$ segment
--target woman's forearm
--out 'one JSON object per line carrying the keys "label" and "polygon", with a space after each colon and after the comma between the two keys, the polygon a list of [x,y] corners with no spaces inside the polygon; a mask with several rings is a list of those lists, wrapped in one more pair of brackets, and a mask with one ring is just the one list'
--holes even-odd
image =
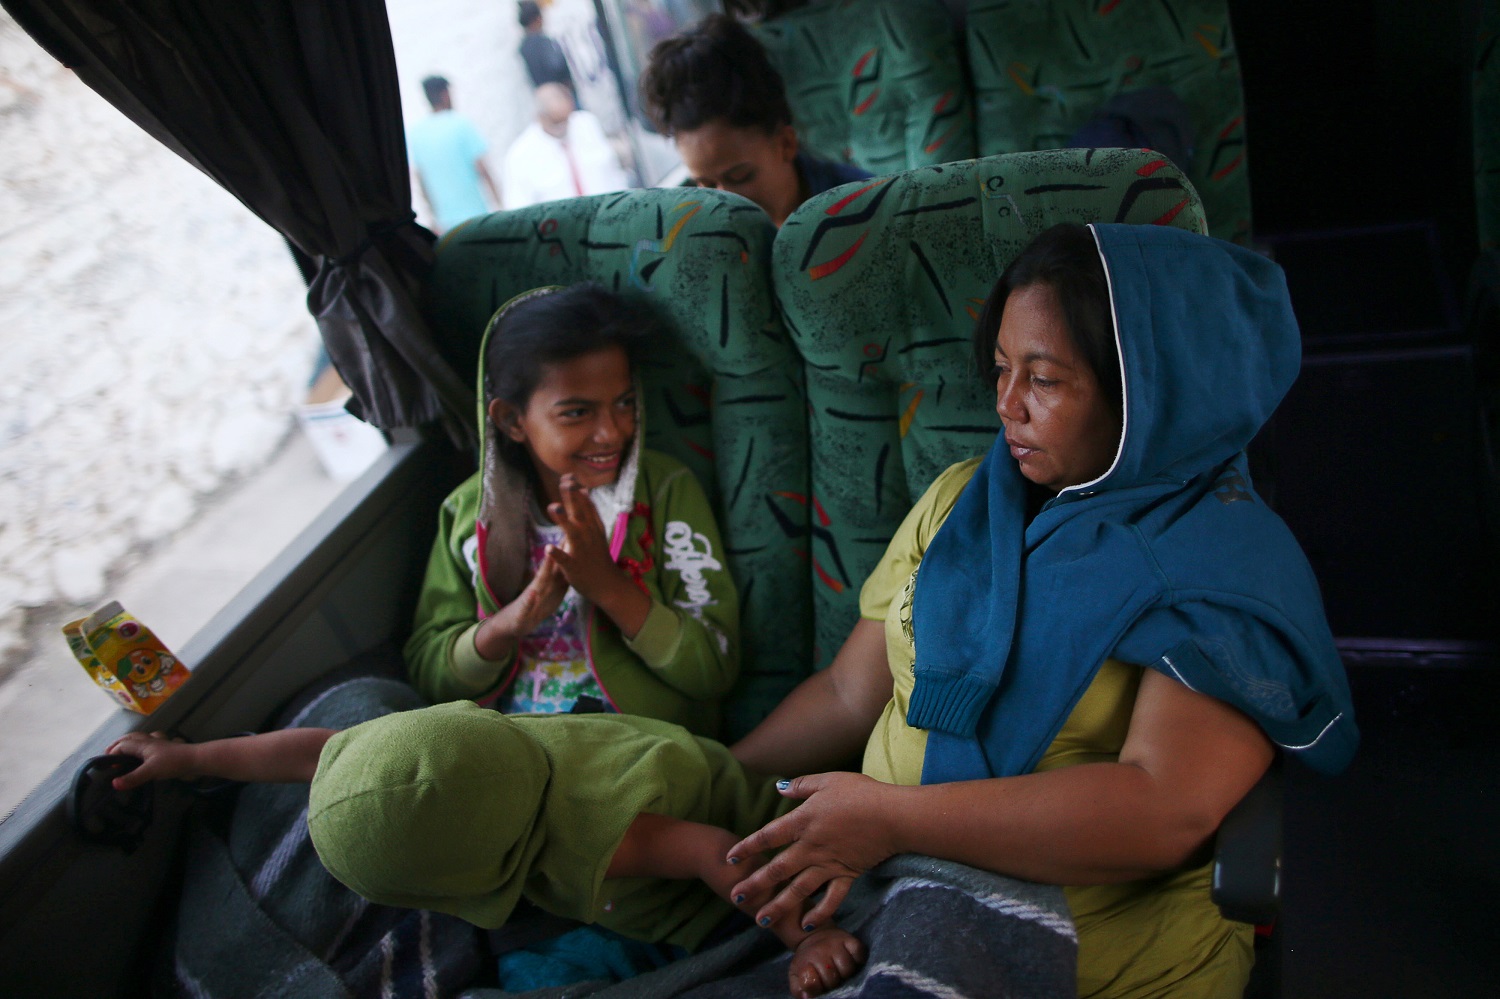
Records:
{"label": "woman's forearm", "polygon": [[903,850],[933,854],[1027,879],[1073,884],[1127,880],[1183,865],[1209,840],[1225,816],[1267,769],[1275,752],[1269,740],[1248,717],[1224,703],[1198,693],[1154,671],[1146,671],[1137,694],[1130,730],[1117,762],[1085,764],[1017,777],[911,788],[908,801],[889,815],[893,839]]}
{"label": "woman's forearm", "polygon": [[1097,763],[1018,777],[903,788],[887,802],[882,819],[894,850],[941,857],[1026,880],[1059,884],[1098,884],[1132,880],[1185,865],[1218,828],[1211,815],[1197,809],[1182,809],[1161,792],[1148,773],[1127,764]]}
{"label": "woman's forearm", "polygon": [[733,847],[732,857],[782,850],[736,888],[758,902],[785,884],[779,895],[759,911],[774,918],[834,879],[859,875],[892,854],[910,852],[950,859],[1006,875],[1062,884],[1104,883],[1129,880],[1181,866],[1203,847],[1226,815],[1268,768],[1275,749],[1256,725],[1237,710],[1151,671],[1140,682],[1128,735],[1117,762],[1084,764],[1015,777],[981,779],[926,786],[897,786],[850,773],[815,774],[794,779],[784,793],[803,802]]}
{"label": "woman's forearm", "polygon": [[873,728],[893,691],[887,660],[882,622],[860,619],[832,664],[797,686],[765,720],[730,749],[733,754],[749,771],[766,774],[794,775],[855,765]]}
{"label": "woman's forearm", "polygon": [[731,747],[731,752],[747,770],[761,774],[792,775],[848,766],[870,730],[859,733],[851,726],[841,725],[830,709],[833,699],[826,691],[831,685],[831,679],[825,671],[811,676],[791,692],[763,722]]}

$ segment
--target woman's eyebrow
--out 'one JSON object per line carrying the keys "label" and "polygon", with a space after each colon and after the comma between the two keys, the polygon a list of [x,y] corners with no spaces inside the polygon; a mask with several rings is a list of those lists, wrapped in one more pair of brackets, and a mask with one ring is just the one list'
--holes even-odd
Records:
{"label": "woman's eyebrow", "polygon": [[[1046,361],[1071,370],[1075,365],[1057,356],[1043,351],[1032,351],[1023,355],[1022,360],[1027,363],[1039,361]],[[994,350],[995,357],[1008,359],[1008,355],[997,345]]]}
{"label": "woman's eyebrow", "polygon": [[1026,362],[1046,361],[1071,370],[1074,366],[1069,362],[1057,356],[1041,351],[1032,351],[1023,356]]}
{"label": "woman's eyebrow", "polygon": [[567,407],[573,407],[581,405],[594,405],[594,400],[582,397],[570,397],[559,400],[554,403],[554,408]]}

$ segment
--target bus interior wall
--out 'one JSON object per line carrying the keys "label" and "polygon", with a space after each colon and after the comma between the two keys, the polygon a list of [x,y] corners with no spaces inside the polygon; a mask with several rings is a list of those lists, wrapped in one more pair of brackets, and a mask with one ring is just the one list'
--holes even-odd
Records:
{"label": "bus interior wall", "polygon": [[1363,745],[1351,769],[1333,781],[1287,767],[1283,911],[1252,985],[1251,996],[1305,997],[1344,995],[1458,996],[1489,992],[1500,962],[1484,940],[1500,882],[1500,863],[1490,848],[1500,795],[1493,712],[1500,681],[1494,453],[1484,433],[1485,401],[1495,396],[1494,375],[1475,362],[1496,332],[1465,327],[1464,302],[1478,253],[1471,90],[1480,4],[1475,0],[1323,0],[1230,0],[1243,80],[1256,238],[1284,266],[1305,337],[1305,371],[1259,443],[1267,493],[1310,552],[1348,668]]}
{"label": "bus interior wall", "polygon": [[1315,4],[1289,0],[1229,0],[1245,93],[1255,228],[1259,234],[1431,221],[1438,229],[1445,271],[1461,287],[1476,252],[1470,93],[1479,5],[1475,0],[1321,0]]}

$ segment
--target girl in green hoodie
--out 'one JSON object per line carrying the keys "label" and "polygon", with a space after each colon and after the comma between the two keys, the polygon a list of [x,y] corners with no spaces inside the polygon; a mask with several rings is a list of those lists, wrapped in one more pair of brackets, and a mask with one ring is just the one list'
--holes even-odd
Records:
{"label": "girl in green hoodie", "polygon": [[685,467],[666,455],[644,449],[634,366],[655,323],[647,312],[595,284],[526,292],[495,313],[480,349],[481,468],[446,498],[405,655],[411,682],[431,701],[471,699],[514,713],[568,712],[597,701],[607,709],[672,721],[704,735],[715,733],[719,701],[736,679],[738,668],[738,602],[713,514],[699,484]]}

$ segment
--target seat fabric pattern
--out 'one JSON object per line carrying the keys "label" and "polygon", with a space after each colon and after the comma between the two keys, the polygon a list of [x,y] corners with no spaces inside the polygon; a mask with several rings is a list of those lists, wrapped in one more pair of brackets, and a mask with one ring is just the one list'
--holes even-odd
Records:
{"label": "seat fabric pattern", "polygon": [[816,666],[827,665],[858,616],[858,591],[913,502],[947,465],[986,452],[1000,426],[992,392],[976,371],[969,342],[980,307],[1004,267],[1033,236],[1063,220],[1167,224],[1203,232],[1203,214],[1196,194],[1176,166],[1149,150],[1070,150],[991,156],[838,187],[806,202],[784,223],[773,248],[774,281],[784,323],[806,363],[812,461],[812,556]]}
{"label": "seat fabric pattern", "polygon": [[1063,147],[1094,111],[1119,92],[1157,85],[1169,87],[1186,103],[1196,128],[1195,153],[1187,174],[1202,199],[1212,236],[1247,245],[1251,236],[1251,195],[1246,157],[1243,90],[1227,0],[969,0],[965,38],[975,87],[977,153],[983,155]]}
{"label": "seat fabric pattern", "polygon": [[974,156],[972,102],[961,68],[952,20],[940,0],[839,0],[813,4],[752,27],[784,81],[801,143],[809,151],[822,158],[853,163],[877,175]]}
{"label": "seat fabric pattern", "polygon": [[427,310],[440,343],[457,370],[474,371],[483,331],[494,311],[516,294],[536,286],[591,280],[655,308],[668,332],[668,343],[653,346],[640,372],[646,399],[647,445],[680,458],[698,477],[715,506],[742,605],[742,680],[727,702],[726,730],[731,736],[747,730],[801,678],[809,661],[811,617],[804,557],[808,528],[806,507],[782,497],[806,494],[808,477],[805,402],[800,362],[775,313],[768,269],[774,229],[760,208],[740,197],[712,190],[650,189],[564,200],[478,217],[442,239],[428,285]]}
{"label": "seat fabric pattern", "polygon": [[1476,203],[1480,248],[1482,252],[1500,250],[1500,0],[1484,0],[1481,10],[1473,83],[1473,136],[1475,165]]}

